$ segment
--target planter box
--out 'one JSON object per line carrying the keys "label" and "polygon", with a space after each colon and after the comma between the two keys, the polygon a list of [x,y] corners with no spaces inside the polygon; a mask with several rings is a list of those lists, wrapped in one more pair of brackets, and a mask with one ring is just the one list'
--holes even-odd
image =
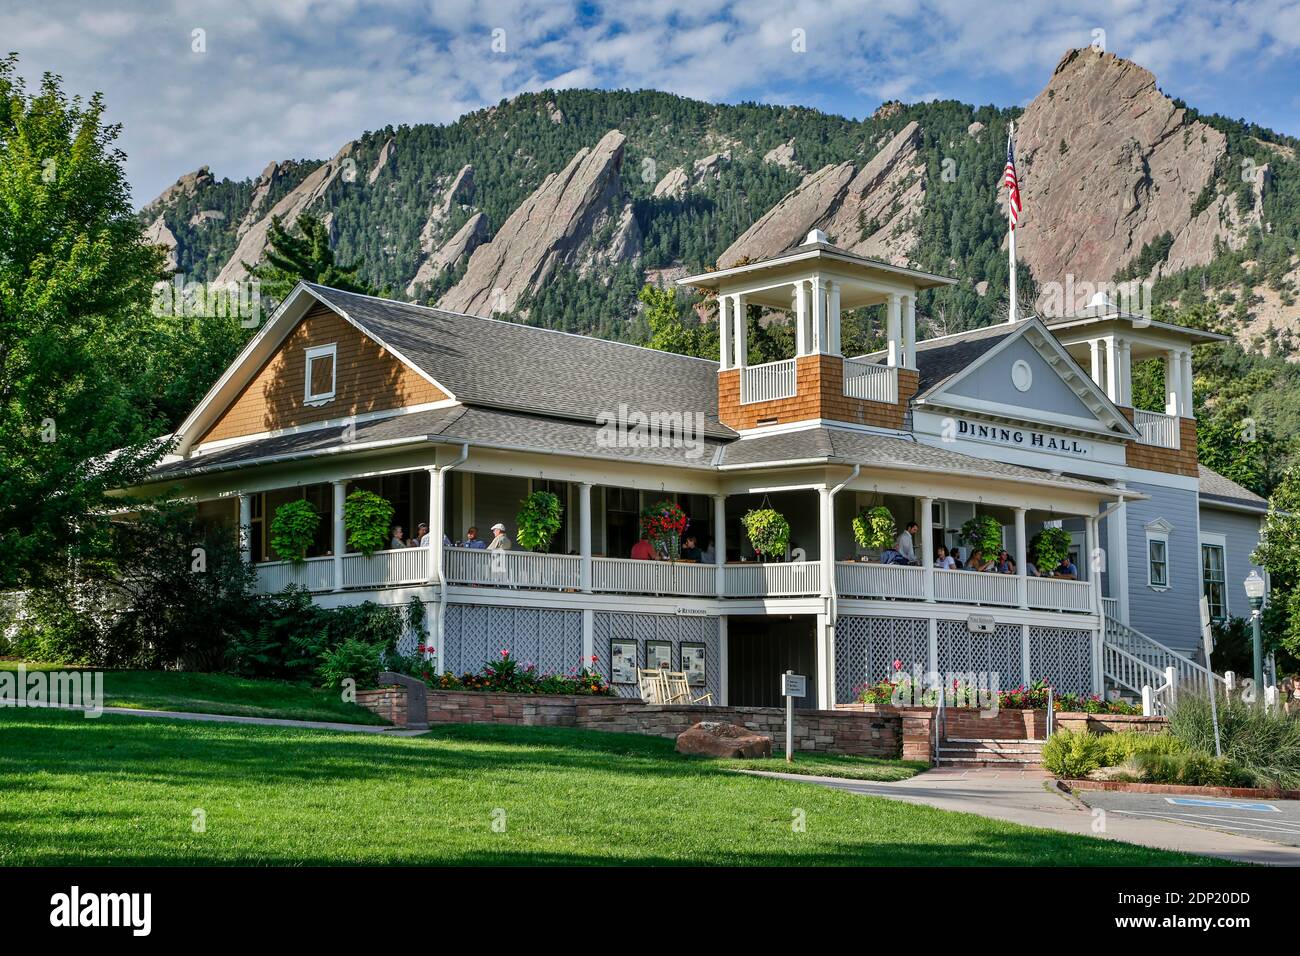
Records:
{"label": "planter box", "polygon": [[1026,710],[1000,709],[996,711],[984,711],[977,708],[946,708],[943,715],[942,729],[946,739],[977,739],[1040,740],[1047,738],[1047,712],[1043,710]]}
{"label": "planter box", "polygon": [[1129,730],[1157,734],[1167,730],[1168,718],[1157,716],[1095,714],[1062,711],[1055,715],[1056,728],[1076,732],[1089,731],[1095,734],[1102,734]]}

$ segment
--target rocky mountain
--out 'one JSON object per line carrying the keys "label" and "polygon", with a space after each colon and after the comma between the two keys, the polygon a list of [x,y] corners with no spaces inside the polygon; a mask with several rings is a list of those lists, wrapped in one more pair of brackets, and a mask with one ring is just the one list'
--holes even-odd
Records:
{"label": "rocky mountain", "polygon": [[708,104],[656,92],[557,91],[521,96],[443,126],[390,127],[362,135],[326,161],[277,160],[251,181],[216,180],[207,168],[188,174],[140,211],[147,239],[166,246],[176,269],[197,280],[238,279],[261,258],[273,216],[291,223],[306,211],[326,218],[340,258],[361,261],[367,281],[392,293],[462,311],[504,313],[534,323],[632,340],[642,337],[635,294],[643,282],[781,252],[818,227],[835,242],[861,254],[958,276],[961,284],[922,297],[921,317],[940,332],[984,324],[1006,311],[1005,206],[1000,188],[1008,124],[1014,119],[1025,211],[1017,243],[1026,288],[1071,276],[1100,283],[1121,276],[1151,276],[1179,300],[1208,295],[1241,328],[1257,338],[1263,308],[1270,326],[1300,324],[1295,253],[1300,236],[1300,173],[1295,140],[1242,122],[1204,115],[1164,95],[1150,72],[1129,61],[1087,48],[1067,52],[1041,92],[1024,111],[955,103],[888,104],[862,122],[795,107]]}

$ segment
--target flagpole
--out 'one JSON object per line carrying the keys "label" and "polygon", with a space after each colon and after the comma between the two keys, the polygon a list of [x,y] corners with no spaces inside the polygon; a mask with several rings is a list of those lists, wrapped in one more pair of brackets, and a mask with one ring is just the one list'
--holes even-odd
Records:
{"label": "flagpole", "polygon": [[[1009,315],[1008,322],[1014,324],[1017,320],[1017,285],[1016,262],[1016,234],[1010,205],[1008,201],[1009,253]],[[1009,148],[1014,142],[1014,119],[1009,124]]]}

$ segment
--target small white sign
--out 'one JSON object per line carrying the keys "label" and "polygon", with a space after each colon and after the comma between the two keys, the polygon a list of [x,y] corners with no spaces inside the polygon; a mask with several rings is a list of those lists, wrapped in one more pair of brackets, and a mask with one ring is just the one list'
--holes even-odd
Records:
{"label": "small white sign", "polygon": [[995,618],[991,615],[975,614],[967,617],[968,631],[972,633],[993,633],[996,629],[996,623]]}
{"label": "small white sign", "polygon": [[1211,619],[1207,597],[1203,596],[1200,599],[1200,615],[1204,650],[1207,662],[1210,661],[1214,645]]}
{"label": "small white sign", "polygon": [[782,695],[788,697],[802,698],[806,696],[806,676],[802,675],[788,674],[782,674]]}

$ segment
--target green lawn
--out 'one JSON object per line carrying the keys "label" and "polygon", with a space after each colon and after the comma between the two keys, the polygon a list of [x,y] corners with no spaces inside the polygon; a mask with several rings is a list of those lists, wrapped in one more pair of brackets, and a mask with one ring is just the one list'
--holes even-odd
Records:
{"label": "green lawn", "polygon": [[[339,693],[281,681],[256,680],[211,673],[105,670],[103,680],[104,706],[154,710],[370,724],[387,723],[365,708],[343,701]],[[62,669],[60,665],[29,663],[24,664],[28,671]],[[0,660],[0,669],[17,670],[19,662]]]}
{"label": "green lawn", "polygon": [[[1093,838],[1053,833],[794,782],[747,775],[673,753],[672,740],[560,729],[453,726],[412,738],[106,715],[94,720],[69,711],[0,710],[0,863],[6,864],[710,864],[1149,865],[1212,862]],[[196,809],[206,814],[206,832],[191,831]]]}
{"label": "green lawn", "polygon": [[721,760],[717,764],[728,769],[765,771],[872,781],[896,781],[905,780],[929,769],[929,765],[923,762],[796,752],[794,762],[787,763],[783,754],[768,758]]}

